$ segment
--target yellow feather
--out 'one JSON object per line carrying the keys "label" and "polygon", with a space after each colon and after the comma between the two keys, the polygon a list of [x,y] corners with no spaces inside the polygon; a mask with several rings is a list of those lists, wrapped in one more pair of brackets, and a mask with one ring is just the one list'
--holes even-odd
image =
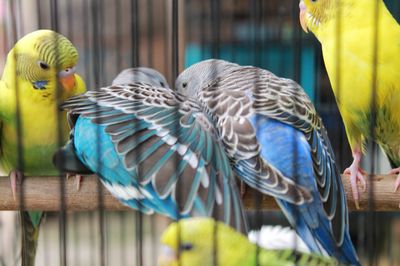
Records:
{"label": "yellow feather", "polygon": [[[400,140],[400,113],[398,106],[400,99],[400,27],[384,5],[383,1],[378,1],[378,20],[376,20],[375,6],[376,0],[321,0],[313,3],[309,0],[304,0],[308,10],[315,13],[307,16],[307,25],[320,41],[322,45],[324,60],[332,86],[346,129],[349,141],[352,149],[362,146],[366,138],[370,138],[371,105],[374,86],[373,82],[375,47],[377,47],[376,84],[376,92],[374,100],[376,105],[377,114],[376,137],[378,142],[383,143],[388,142],[390,138]],[[376,24],[378,28],[378,36],[375,32]]]}
{"label": "yellow feather", "polygon": [[[58,85],[57,70],[76,65],[77,61],[77,56],[69,58],[66,54],[77,54],[76,49],[69,41],[59,46],[57,51],[47,49],[46,53],[41,53],[34,49],[40,46],[41,42],[51,41],[56,38],[66,38],[56,33],[48,30],[41,30],[30,34],[19,40],[13,49],[9,52],[6,65],[0,85],[0,122],[2,123],[1,142],[2,153],[0,157],[0,167],[5,173],[17,167],[17,119],[16,115],[17,105],[17,89],[18,91],[18,101],[20,113],[21,135],[24,163],[24,174],[47,175],[58,173],[52,164],[52,156],[59,143],[59,132],[61,133],[60,140],[62,145],[67,141],[69,130],[64,112],[59,112],[57,105],[57,95],[60,103],[73,95],[79,94],[85,91],[85,85],[79,75],[75,74],[75,87],[70,91],[66,91]],[[24,74],[18,72],[19,64],[29,65],[29,70],[40,79],[48,82],[44,90],[34,89],[33,84],[36,80],[28,80]],[[46,57],[51,59],[46,62],[50,68],[44,71],[37,64],[38,59],[44,61]],[[24,61],[17,59],[21,54],[30,56]],[[51,54],[58,52],[56,58]],[[51,61],[52,57],[60,60]],[[61,130],[57,131],[59,126]]]}

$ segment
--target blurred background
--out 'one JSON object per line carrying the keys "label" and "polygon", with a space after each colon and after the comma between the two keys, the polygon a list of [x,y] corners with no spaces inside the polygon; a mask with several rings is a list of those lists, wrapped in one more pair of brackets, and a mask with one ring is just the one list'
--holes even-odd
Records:
{"label": "blurred background", "polygon": [[[198,61],[209,58],[221,58],[244,65],[255,65],[269,70],[280,76],[293,79],[300,83],[314,102],[327,128],[341,170],[351,163],[351,154],[342,123],[324,66],[319,43],[313,35],[302,32],[298,18],[298,0],[178,0],[174,6],[171,0],[0,0],[0,71],[3,71],[6,55],[17,39],[34,30],[44,28],[56,30],[70,39],[78,49],[80,57],[77,71],[85,80],[89,89],[93,89],[110,84],[115,75],[125,68],[135,66],[146,66],[155,68],[165,75],[172,86],[175,78],[173,74]],[[66,240],[66,258],[69,265],[155,265],[160,232],[167,226],[168,219],[157,216],[143,216],[143,241],[137,241],[137,213],[133,211],[127,212],[67,212],[66,235],[59,233],[59,213],[48,213],[42,226],[36,265],[60,265],[60,245],[62,238]],[[400,213],[357,212],[350,215],[352,237],[362,261],[380,265],[400,265]],[[13,212],[0,212],[0,265],[16,265],[19,255],[18,245],[19,241],[18,223]],[[251,214],[254,229],[263,224],[287,224],[281,212],[263,212],[261,218]],[[377,154],[369,154],[364,162],[364,167],[368,172],[373,161],[376,173],[386,173],[389,167],[386,159],[378,150]],[[400,0],[386,0],[386,4],[396,19],[400,19]],[[178,36],[178,42],[173,42],[173,35]]]}

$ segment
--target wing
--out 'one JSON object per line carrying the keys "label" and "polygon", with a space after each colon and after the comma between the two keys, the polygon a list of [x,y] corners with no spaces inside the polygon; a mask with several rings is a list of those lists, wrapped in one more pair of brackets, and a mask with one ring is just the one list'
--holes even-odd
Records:
{"label": "wing", "polygon": [[[141,83],[103,88],[97,91],[90,91],[83,95],[72,98],[61,106],[70,112],[70,122],[76,121],[77,116],[87,118],[99,125],[104,126],[106,134],[110,136],[115,150],[123,162],[124,169],[131,174],[130,182],[134,183],[156,195],[158,199],[173,203],[178,208],[180,215],[176,216],[176,209],[170,206],[165,206],[166,214],[175,218],[197,215],[206,216],[213,216],[233,226],[243,232],[246,227],[245,216],[239,198],[228,159],[223,150],[207,117],[195,110],[195,103],[183,103],[178,95],[167,89],[153,87]],[[115,181],[124,184],[124,179]]]}
{"label": "wing", "polygon": [[277,169],[273,165],[262,159],[260,151],[260,147],[256,137],[256,133],[250,120],[251,116],[254,112],[252,96],[245,90],[254,85],[241,77],[241,71],[237,71],[233,71],[228,75],[218,78],[216,82],[205,88],[200,91],[198,97],[202,103],[208,108],[207,112],[211,113],[216,124],[227,154],[233,162],[233,166],[238,176],[246,182],[250,186],[261,191],[261,192],[295,204],[300,204],[311,200],[311,195],[307,189],[297,185],[293,181],[286,177]]}
{"label": "wing", "polygon": [[[319,193],[326,214],[331,223],[334,236],[339,246],[343,242],[345,231],[348,225],[347,206],[340,175],[326,131],[312,103],[301,87],[292,80],[280,78],[265,70],[252,67],[243,67],[234,71],[229,75],[220,79],[212,86],[202,92],[201,98],[206,102],[210,102],[208,106],[218,114],[217,120],[221,123],[227,120],[239,121],[247,125],[249,121],[241,121],[234,117],[248,117],[252,112],[263,115],[289,125],[303,132],[311,148],[313,165]],[[239,130],[237,134],[232,133],[236,129],[228,124],[228,128],[223,135],[227,143],[241,143],[244,133]],[[272,171],[276,183],[287,182],[290,188],[291,183],[286,181],[286,177],[277,172],[273,167],[269,167],[268,171]],[[255,133],[251,131],[250,127],[246,126],[247,136],[246,140],[252,138]],[[251,154],[238,144],[232,145],[232,151],[235,147],[244,153]],[[217,105],[213,100],[225,99],[225,106]],[[257,154],[258,148],[253,140],[252,154]],[[215,96],[215,86],[219,87],[219,94]],[[279,199],[287,200],[283,196]]]}

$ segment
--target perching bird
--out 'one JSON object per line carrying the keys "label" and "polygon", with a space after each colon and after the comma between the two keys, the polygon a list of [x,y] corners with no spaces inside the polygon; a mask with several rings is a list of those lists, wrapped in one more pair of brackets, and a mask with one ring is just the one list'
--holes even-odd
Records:
{"label": "perching bird", "polygon": [[[98,175],[106,188],[125,205],[148,214],[155,212],[176,219],[194,216],[213,216],[243,232],[247,231],[246,220],[228,159],[207,117],[197,111],[195,102],[183,102],[181,97],[168,88],[151,86],[144,75],[140,82],[115,85],[86,93],[72,98],[62,104],[62,108],[68,111],[69,120],[72,124],[71,141],[55,155],[56,161],[67,163],[58,166],[62,171],[79,172],[79,168],[73,169],[73,165],[82,164]],[[155,78],[154,82],[160,79]]]}
{"label": "perching bird", "polygon": [[[300,2],[300,18],[302,27],[306,31],[311,30],[322,44],[322,50],[325,64],[341,115],[344,122],[354,161],[344,172],[349,174],[354,198],[358,207],[359,194],[356,181],[362,182],[364,192],[366,187],[364,172],[360,167],[360,161],[365,148],[366,140],[372,140],[377,142],[386,154],[393,168],[392,173],[400,174],[400,115],[399,107],[400,97],[400,29],[399,25],[390,13],[382,0],[344,0],[340,1],[328,0],[305,0]],[[395,184],[395,192],[400,184],[400,175],[399,175]]]}
{"label": "perching bird", "polygon": [[[192,99],[196,99],[204,112],[210,115],[227,154],[238,177],[252,187],[263,193],[273,195],[289,221],[312,252],[334,256],[344,263],[359,264],[348,230],[348,216],[346,200],[340,176],[326,131],[312,103],[301,87],[292,80],[277,77],[269,71],[250,66],[242,66],[221,60],[211,59],[194,64],[181,73],[175,82],[177,90]],[[300,197],[283,185],[283,181],[309,193],[307,197]]]}
{"label": "perching bird", "polygon": [[259,248],[248,240],[244,235],[240,234],[230,227],[222,223],[217,222],[210,218],[190,218],[171,224],[164,232],[161,237],[161,248],[158,263],[159,266],[175,266],[180,265],[184,266],[188,265],[193,266],[231,266],[254,265],[266,266],[323,265],[339,265],[334,259],[314,254],[304,253],[297,252],[289,249],[283,250],[270,250]]}
{"label": "perching bird", "polygon": [[[50,30],[39,30],[26,35],[18,41],[8,54],[6,63],[0,85],[0,167],[2,171],[10,173],[12,189],[15,196],[16,190],[16,183],[20,182],[23,174],[40,176],[58,174],[57,170],[52,163],[52,155],[57,150],[59,141],[67,141],[69,132],[65,114],[58,112],[57,105],[57,98],[61,101],[69,97],[85,91],[84,81],[75,72],[75,68],[78,58],[78,52],[71,42],[63,36]],[[21,212],[23,238],[22,243],[22,255],[23,265],[34,265],[39,228],[42,212]]]}

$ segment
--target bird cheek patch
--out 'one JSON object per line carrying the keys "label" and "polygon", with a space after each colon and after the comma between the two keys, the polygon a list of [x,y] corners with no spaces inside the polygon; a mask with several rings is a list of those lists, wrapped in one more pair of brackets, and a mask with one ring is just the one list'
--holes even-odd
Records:
{"label": "bird cheek patch", "polygon": [[46,88],[47,83],[48,85],[48,81],[44,81],[46,80],[42,81],[37,81],[33,82],[33,88],[36,90],[45,90]]}

